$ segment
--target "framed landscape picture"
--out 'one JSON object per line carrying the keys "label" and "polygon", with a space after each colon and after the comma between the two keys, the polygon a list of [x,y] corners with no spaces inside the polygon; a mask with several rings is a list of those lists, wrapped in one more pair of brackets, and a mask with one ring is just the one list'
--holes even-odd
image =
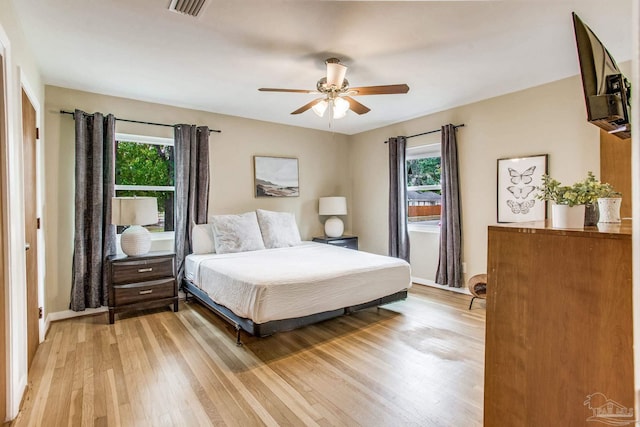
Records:
{"label": "framed landscape picture", "polygon": [[514,158],[498,159],[497,170],[497,219],[499,223],[514,222],[523,222],[543,220],[546,218],[546,202],[536,199],[537,187],[541,185],[542,175],[547,173],[548,154]]}
{"label": "framed landscape picture", "polygon": [[298,158],[254,156],[254,171],[255,197],[295,197],[299,196],[299,191]]}

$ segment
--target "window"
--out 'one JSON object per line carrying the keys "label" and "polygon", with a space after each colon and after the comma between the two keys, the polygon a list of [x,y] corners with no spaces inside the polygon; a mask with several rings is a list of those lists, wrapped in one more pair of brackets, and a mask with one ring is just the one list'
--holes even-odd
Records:
{"label": "window", "polygon": [[428,145],[408,148],[406,154],[407,186],[408,210],[408,221],[411,226],[439,226],[441,210],[441,167],[440,144]]}
{"label": "window", "polygon": [[[115,186],[116,196],[137,196],[156,197],[158,202],[159,223],[145,226],[150,232],[174,231],[174,196],[175,192],[174,167],[174,139],[123,134],[117,133],[116,137],[115,154]],[[123,227],[118,227],[118,234],[123,231]]]}

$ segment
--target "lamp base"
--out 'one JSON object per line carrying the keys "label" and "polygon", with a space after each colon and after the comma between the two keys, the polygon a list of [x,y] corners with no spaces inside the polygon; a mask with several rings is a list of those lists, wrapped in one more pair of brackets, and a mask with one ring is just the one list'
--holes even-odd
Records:
{"label": "lamp base", "polygon": [[335,216],[333,216],[326,220],[325,225],[325,235],[329,237],[339,237],[343,235],[344,229],[344,224],[342,220]]}
{"label": "lamp base", "polygon": [[133,225],[124,230],[121,236],[121,246],[124,253],[129,256],[140,256],[148,253],[151,247],[151,235],[149,231],[140,225]]}

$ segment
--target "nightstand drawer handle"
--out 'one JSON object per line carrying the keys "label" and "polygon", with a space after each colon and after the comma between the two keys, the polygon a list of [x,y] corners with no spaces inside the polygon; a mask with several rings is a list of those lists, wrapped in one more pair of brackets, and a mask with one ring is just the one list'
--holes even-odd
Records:
{"label": "nightstand drawer handle", "polygon": [[152,290],[143,290],[138,292],[140,293],[138,294],[143,295],[147,295],[152,293],[154,291]]}
{"label": "nightstand drawer handle", "polygon": [[153,270],[153,268],[142,268],[137,270],[139,271],[137,272],[141,273],[148,272],[152,272]]}

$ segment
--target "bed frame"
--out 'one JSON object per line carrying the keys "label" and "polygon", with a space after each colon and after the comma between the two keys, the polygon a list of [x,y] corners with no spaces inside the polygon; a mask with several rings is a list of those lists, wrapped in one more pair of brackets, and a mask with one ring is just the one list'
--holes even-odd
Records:
{"label": "bed frame", "polygon": [[367,302],[356,305],[296,318],[277,320],[261,323],[254,323],[251,319],[243,318],[238,316],[226,307],[216,303],[203,291],[194,284],[186,279],[183,279],[181,289],[184,290],[187,301],[190,294],[199,302],[221,317],[232,325],[236,331],[236,345],[241,346],[240,335],[242,330],[256,337],[265,337],[281,331],[287,331],[343,315],[351,313],[358,310],[373,307],[405,299],[407,298],[408,291],[404,290]]}

